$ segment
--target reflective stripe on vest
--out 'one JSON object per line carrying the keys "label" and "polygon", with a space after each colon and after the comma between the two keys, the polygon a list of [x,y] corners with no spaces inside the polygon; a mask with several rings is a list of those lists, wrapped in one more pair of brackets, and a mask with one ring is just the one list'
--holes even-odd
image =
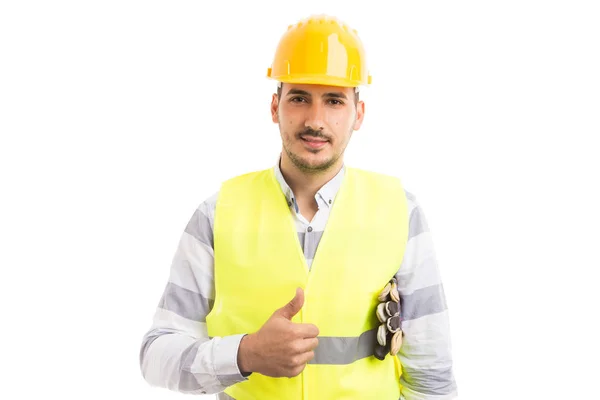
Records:
{"label": "reflective stripe on vest", "polygon": [[286,199],[271,169],[241,175],[223,183],[217,200],[214,229],[215,281],[215,299],[213,307],[206,320],[209,337],[256,332],[276,309],[293,299],[296,287],[304,288],[305,305],[292,321],[315,324],[319,329],[319,345],[315,352],[315,357],[299,376],[289,379],[273,378],[254,373],[245,381],[229,387],[225,392],[236,400],[259,399],[397,399],[400,394],[399,378],[401,369],[397,357],[388,356],[383,362],[374,357],[375,331],[379,324],[375,311],[378,293],[401,266],[408,235],[407,205],[404,191],[398,178],[347,167],[346,172],[309,272]]}

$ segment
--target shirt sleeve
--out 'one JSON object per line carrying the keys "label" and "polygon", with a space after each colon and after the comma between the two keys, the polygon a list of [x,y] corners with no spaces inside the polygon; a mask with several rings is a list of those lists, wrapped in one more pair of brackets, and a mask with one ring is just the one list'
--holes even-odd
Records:
{"label": "shirt sleeve", "polygon": [[214,207],[218,193],[202,203],[194,213],[181,236],[171,264],[169,278],[154,315],[152,324],[148,332],[144,335],[140,351],[140,366],[143,377],[150,385],[190,394],[212,394],[221,392],[229,386],[248,379],[240,373],[237,363],[237,354],[242,335],[209,338],[207,331],[206,318],[214,303],[214,250],[213,233]]}
{"label": "shirt sleeve", "polygon": [[417,202],[415,196],[407,192],[409,215],[409,234],[404,257],[402,264],[396,276],[398,283],[402,320],[403,342],[398,354],[402,367],[402,373],[400,378],[403,400],[448,400],[457,398],[457,386],[454,378],[448,309],[441,278],[429,228],[421,207]]}

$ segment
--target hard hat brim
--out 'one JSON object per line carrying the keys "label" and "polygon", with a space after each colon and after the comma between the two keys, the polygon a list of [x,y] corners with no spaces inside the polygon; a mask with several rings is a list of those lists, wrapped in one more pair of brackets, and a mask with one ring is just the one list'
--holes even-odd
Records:
{"label": "hard hat brim", "polygon": [[294,76],[290,75],[278,76],[271,76],[269,71],[267,75],[268,78],[284,83],[309,84],[344,87],[356,87],[371,84],[372,79],[370,74],[366,80],[350,80],[346,78],[328,76],[324,75],[308,75]]}

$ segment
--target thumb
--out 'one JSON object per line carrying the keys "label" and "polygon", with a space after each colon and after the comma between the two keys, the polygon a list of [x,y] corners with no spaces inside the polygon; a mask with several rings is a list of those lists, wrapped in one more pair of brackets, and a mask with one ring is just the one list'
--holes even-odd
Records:
{"label": "thumb", "polygon": [[299,312],[303,305],[304,301],[304,293],[302,288],[297,288],[296,293],[293,299],[288,303],[284,306],[278,310],[280,315],[290,320]]}

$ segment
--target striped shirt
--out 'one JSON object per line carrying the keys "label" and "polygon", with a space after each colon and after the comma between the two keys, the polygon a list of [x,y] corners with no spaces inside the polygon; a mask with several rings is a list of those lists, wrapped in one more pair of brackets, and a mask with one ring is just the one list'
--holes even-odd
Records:
{"label": "striped shirt", "polygon": [[[237,353],[242,335],[209,338],[205,321],[215,299],[214,275],[213,228],[218,191],[199,205],[193,214],[182,234],[171,265],[169,279],[155,312],[152,325],[143,338],[140,353],[140,366],[144,379],[151,385],[191,394],[218,394],[218,399],[231,399],[223,391],[229,386],[248,379],[240,373],[237,363]],[[403,343],[398,355],[402,365],[402,397],[407,400],[440,400],[455,399],[457,392],[453,371],[448,312],[442,283],[428,226],[422,210],[413,194],[405,190],[407,200],[409,224],[409,235],[403,260],[396,275],[402,308]],[[345,167],[318,191],[315,198],[319,209],[310,222],[301,214],[293,192],[283,177],[278,161],[273,170],[288,201],[307,263],[310,268],[336,196],[344,177]]]}

